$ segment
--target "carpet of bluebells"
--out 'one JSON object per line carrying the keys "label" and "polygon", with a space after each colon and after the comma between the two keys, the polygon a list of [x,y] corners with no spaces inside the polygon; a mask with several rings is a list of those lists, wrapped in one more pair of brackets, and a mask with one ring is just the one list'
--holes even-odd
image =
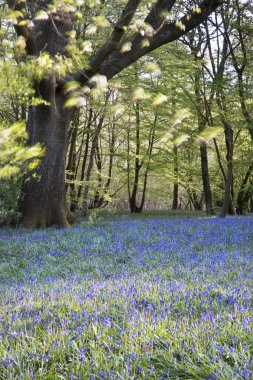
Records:
{"label": "carpet of bluebells", "polygon": [[145,220],[129,220],[105,221],[77,226],[70,229],[25,231],[21,229],[0,228],[0,379],[109,379],[161,379],[251,380],[253,366],[253,218],[248,217],[221,219],[214,218],[208,219],[156,218]]}

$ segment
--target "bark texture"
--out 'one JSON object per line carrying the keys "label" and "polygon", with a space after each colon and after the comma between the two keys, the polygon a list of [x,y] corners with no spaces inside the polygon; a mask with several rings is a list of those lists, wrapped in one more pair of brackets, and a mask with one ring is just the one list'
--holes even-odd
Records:
{"label": "bark texture", "polygon": [[[64,109],[64,99],[62,95],[56,96],[56,103],[57,107],[41,105],[35,107],[31,107],[29,111],[27,128],[29,133],[29,144],[33,145],[39,142],[44,146],[45,150],[44,156],[35,174],[24,180],[23,190],[25,195],[20,207],[23,217],[22,225],[29,228],[56,225],[60,227],[68,227],[73,218],[68,210],[66,202],[65,181],[65,160],[67,148],[67,135],[71,112]],[[46,88],[51,83],[44,83],[42,87]]]}
{"label": "bark texture", "polygon": [[[34,176],[30,176],[30,178],[25,178],[23,188],[24,194],[24,198],[21,203],[20,207],[23,217],[22,223],[24,227],[45,227],[53,225],[60,227],[68,227],[73,218],[68,210],[66,202],[65,171],[65,162],[67,150],[67,138],[69,123],[74,111],[65,109],[64,104],[66,100],[63,87],[52,72],[49,74],[45,74],[43,79],[34,84],[37,98],[39,98],[46,103],[31,107],[28,114],[27,129],[29,137],[29,145],[33,145],[39,142],[45,149],[45,154]],[[34,23],[34,27],[29,31],[26,26],[17,27],[17,34],[25,36],[26,44],[27,54],[37,57],[46,51],[53,60],[56,55],[66,55],[66,49],[68,42],[67,32],[71,30],[73,26],[72,19],[70,13],[59,10],[52,14],[46,19],[39,19],[35,18],[37,10],[44,9],[47,4],[39,0],[35,3],[25,2],[14,2],[9,5],[15,10],[20,10],[27,6]]]}

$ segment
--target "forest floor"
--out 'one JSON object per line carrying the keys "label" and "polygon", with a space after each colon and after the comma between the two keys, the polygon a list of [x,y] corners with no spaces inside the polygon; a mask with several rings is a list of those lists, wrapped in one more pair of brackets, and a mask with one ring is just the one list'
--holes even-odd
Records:
{"label": "forest floor", "polygon": [[173,216],[162,212],[158,215],[149,213],[135,217],[119,214],[93,214],[87,221],[70,229],[27,230],[0,228],[0,379],[79,379],[83,380],[96,379],[189,379],[252,380],[253,360],[253,217],[239,217],[223,219],[198,217],[184,214]]}

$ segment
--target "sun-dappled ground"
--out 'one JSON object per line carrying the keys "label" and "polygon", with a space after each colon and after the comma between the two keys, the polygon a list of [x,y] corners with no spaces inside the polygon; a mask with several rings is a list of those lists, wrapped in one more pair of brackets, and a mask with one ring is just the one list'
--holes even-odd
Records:
{"label": "sun-dappled ground", "polygon": [[160,217],[134,220],[125,219],[88,223],[66,230],[37,230],[28,232],[21,229],[0,229],[0,379],[190,379],[252,380],[253,358],[253,218],[248,217],[221,219],[197,219]]}

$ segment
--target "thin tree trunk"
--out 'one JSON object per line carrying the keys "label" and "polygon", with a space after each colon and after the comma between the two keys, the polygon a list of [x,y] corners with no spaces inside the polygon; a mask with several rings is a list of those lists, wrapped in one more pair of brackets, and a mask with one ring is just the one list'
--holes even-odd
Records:
{"label": "thin tree trunk", "polygon": [[235,54],[236,49],[232,44],[231,35],[229,31],[228,19],[222,11],[222,17],[224,28],[224,34],[229,47],[230,53],[232,59],[232,63],[237,74],[238,84],[238,91],[242,113],[246,121],[250,136],[253,142],[253,119],[251,115],[247,106],[246,100],[246,96],[245,92],[246,88],[243,77],[243,74],[247,66],[247,62],[249,61],[248,52],[249,51],[246,46],[246,36],[243,32],[243,26],[244,20],[242,15],[242,11],[240,7],[239,2],[236,2],[235,5],[236,6],[237,20],[236,28],[238,33],[237,32],[237,36],[239,41],[240,57]]}
{"label": "thin tree trunk", "polygon": [[136,136],[135,142],[136,146],[135,153],[135,162],[134,171],[135,173],[134,178],[134,182],[130,198],[130,209],[132,213],[139,212],[141,211],[137,205],[137,195],[138,191],[139,181],[140,170],[142,165],[140,162],[139,156],[140,152],[140,105],[138,101],[136,104],[136,113],[135,111],[136,117]]}
{"label": "thin tree trunk", "polygon": [[240,189],[238,193],[237,200],[237,204],[236,213],[239,215],[243,214],[246,211],[247,207],[250,197],[250,191],[245,189],[251,174],[253,170],[253,165],[250,165],[246,172],[241,185]]}
{"label": "thin tree trunk", "polygon": [[207,147],[205,143],[204,143],[200,146],[201,166],[202,179],[206,209],[207,216],[208,215],[214,215],[215,213],[213,206],[212,194],[210,185],[210,181],[208,163]]}
{"label": "thin tree trunk", "polygon": [[[234,143],[234,138],[233,140],[234,133],[232,128],[228,122],[224,119],[223,124],[224,122],[225,129],[224,127],[226,145],[227,151],[226,157],[228,164],[228,170],[230,166],[229,160],[233,160]],[[229,200],[227,212],[230,215],[235,215],[235,211],[233,203],[234,190],[233,188],[234,184],[233,175],[233,167],[232,167],[230,191],[230,195]]]}
{"label": "thin tree trunk", "polygon": [[216,102],[218,107],[220,111],[221,120],[224,127],[225,139],[227,150],[227,173],[225,176],[226,180],[225,184],[225,188],[223,204],[220,214],[220,218],[225,218],[229,210],[229,214],[235,214],[233,206],[232,198],[233,190],[233,155],[234,150],[233,129],[229,122],[227,117],[228,113],[224,91],[224,78],[225,66],[228,56],[228,40],[225,38],[223,38],[223,45],[221,53],[221,59],[216,72],[214,74],[216,78]]}
{"label": "thin tree trunk", "polygon": [[[81,174],[80,179],[81,183],[84,179],[85,175],[85,171],[87,160],[89,148],[90,138],[90,130],[93,120],[92,121],[92,116],[93,114],[92,109],[89,109],[89,113],[87,127],[86,126],[87,131],[85,144],[85,148],[84,152],[82,165],[81,170]],[[79,200],[81,196],[83,185],[80,185],[78,189],[77,198],[77,200]]]}
{"label": "thin tree trunk", "polygon": [[88,211],[88,199],[89,187],[89,183],[91,176],[94,161],[94,157],[98,140],[99,135],[104,123],[104,115],[100,117],[95,133],[93,137],[92,144],[90,152],[90,157],[86,173],[86,184],[84,190],[83,200],[82,211],[82,216],[86,216]]}
{"label": "thin tree trunk", "polygon": [[75,186],[74,179],[75,181],[76,161],[76,145],[77,135],[79,124],[79,115],[76,115],[76,117],[74,117],[73,124],[72,132],[70,138],[68,161],[66,168],[67,173],[66,176],[67,180],[66,187],[66,194],[68,190],[68,186],[70,189],[70,209],[71,211],[75,211],[75,206],[74,206],[76,202]]}
{"label": "thin tree trunk", "polygon": [[115,143],[116,137],[113,129],[114,127],[113,125],[112,132],[110,147],[109,152],[110,153],[109,162],[108,173],[108,177],[104,188],[105,190],[103,197],[100,200],[99,207],[101,207],[103,202],[104,202],[105,194],[107,194],[111,183],[112,177],[113,164],[114,152]]}
{"label": "thin tree trunk", "polygon": [[148,177],[150,166],[151,157],[153,149],[155,137],[155,133],[157,122],[157,112],[156,110],[153,127],[151,129],[149,135],[149,142],[147,151],[148,159],[148,160],[144,176],[143,188],[142,193],[142,197],[140,206],[139,207],[141,213],[143,210],[146,198],[147,186],[148,181]]}
{"label": "thin tree trunk", "polygon": [[[113,161],[114,154],[115,140],[115,136],[114,129],[113,131],[114,126],[112,126],[112,132],[110,141],[109,146],[109,150],[110,156],[109,154],[108,174],[107,180],[103,188],[103,193],[102,195],[100,191],[102,186],[99,185],[100,190],[97,189],[94,201],[92,207],[95,208],[99,208],[103,206],[103,204],[108,204],[108,201],[105,200],[105,196],[107,195],[111,181],[112,177]],[[100,169],[100,173],[99,175],[101,180],[101,176],[102,166],[98,167],[99,171]]]}
{"label": "thin tree trunk", "polygon": [[172,210],[176,210],[178,207],[178,195],[179,191],[178,174],[178,169],[179,171],[178,164],[178,149],[177,145],[174,144],[173,147],[173,152],[174,170],[174,178],[173,191],[173,195]]}
{"label": "thin tree trunk", "polygon": [[91,204],[90,208],[98,208],[99,201],[101,197],[102,183],[102,159],[100,153],[100,149],[97,141],[97,144],[95,152],[95,161],[97,166],[98,174],[97,172],[98,181],[98,185],[96,189],[95,196],[93,201]]}
{"label": "thin tree trunk", "polygon": [[[250,213],[253,213],[253,192],[251,192],[250,197],[250,211],[249,209]],[[253,187],[253,184],[252,185]]]}
{"label": "thin tree trunk", "polygon": [[192,200],[195,212],[196,211],[201,211],[202,209],[202,198],[199,200],[201,201],[199,201],[195,190],[192,190]]}
{"label": "thin tree trunk", "polygon": [[226,181],[226,175],[222,162],[220,153],[217,141],[215,138],[213,140],[214,144],[217,157],[219,166],[220,169],[224,180],[224,184]]}
{"label": "thin tree trunk", "polygon": [[228,152],[227,153],[227,171],[225,188],[223,204],[220,214],[220,218],[225,218],[227,214],[230,200],[231,198],[231,192],[233,173],[233,150],[234,146],[233,139],[233,130],[229,124],[230,123],[225,123],[224,128],[225,126],[225,135]]}
{"label": "thin tree trunk", "polygon": [[[195,190],[196,189],[193,189],[191,185],[188,187],[186,187],[186,191],[189,198],[189,202],[190,206],[192,205],[194,210],[197,211],[203,210],[202,209],[202,204],[203,196],[198,200],[197,194]],[[188,182],[189,182],[189,185],[192,181],[192,178],[190,178]]]}
{"label": "thin tree trunk", "polygon": [[[202,177],[202,181],[205,201],[206,211],[206,215],[214,215],[215,213],[213,205],[212,193],[210,184],[209,169],[208,161],[207,146],[204,141],[200,146],[201,169]],[[198,109],[198,123],[199,131],[201,132],[204,130],[206,123],[205,115],[203,114],[204,110],[204,100],[201,94],[201,65],[198,56],[199,51],[200,47],[195,47],[197,48],[192,48],[192,54],[194,55],[195,63],[196,67],[194,75],[195,95],[196,102]]]}
{"label": "thin tree trunk", "polygon": [[[213,140],[217,157],[218,161],[219,167],[221,171],[224,182],[224,188],[226,185],[226,175],[225,170],[223,166],[221,157],[217,141],[215,138]],[[230,195],[228,208],[228,212],[230,215],[234,215],[234,211],[232,195],[231,193]]]}
{"label": "thin tree trunk", "polygon": [[[79,167],[81,159],[82,152],[82,148],[84,143],[84,139],[85,131],[82,131],[82,134],[81,143],[75,155],[75,164],[73,176],[73,180],[76,181],[77,181]],[[71,212],[75,212],[78,204],[78,199],[76,187],[74,189],[74,197],[72,197],[70,205],[70,208]]]}
{"label": "thin tree trunk", "polygon": [[147,187],[148,177],[149,171],[152,152],[154,144],[155,133],[157,121],[157,110],[155,113],[154,124],[153,122],[151,129],[150,127],[148,142],[148,146],[146,154],[147,158],[147,163],[144,175],[141,200],[139,206],[137,203],[137,195],[139,186],[140,178],[140,173],[142,166],[143,168],[144,160],[140,161],[139,154],[140,156],[140,106],[138,101],[136,107],[136,138],[135,142],[136,146],[135,155],[136,155],[135,162],[135,172],[133,188],[129,198],[130,204],[130,208],[131,212],[138,213],[142,212],[145,203]]}

